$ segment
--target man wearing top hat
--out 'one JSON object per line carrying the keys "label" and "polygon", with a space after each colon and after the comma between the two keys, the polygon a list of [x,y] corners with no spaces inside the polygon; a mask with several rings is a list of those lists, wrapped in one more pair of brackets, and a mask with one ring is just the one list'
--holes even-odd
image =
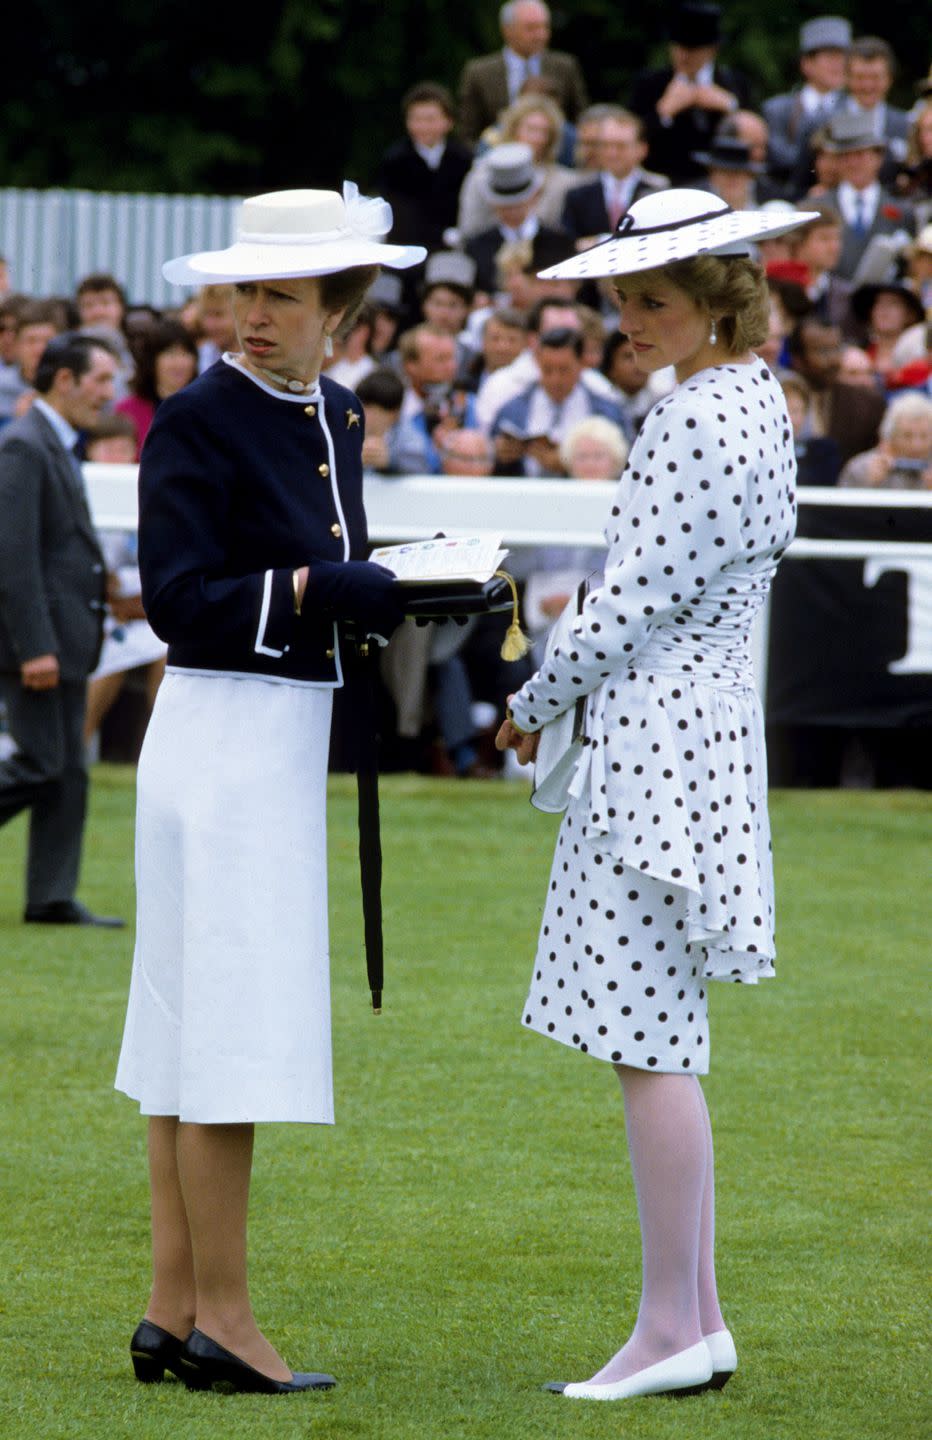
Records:
{"label": "man wearing top hat", "polygon": [[564,258],[573,250],[572,241],[564,231],[542,224],[536,213],[536,206],[544,181],[543,172],[533,164],[533,153],[529,145],[518,142],[495,146],[488,154],[484,182],[486,197],[496,217],[496,224],[467,240],[464,248],[476,263],[476,288],[492,294],[499,288],[495,265],[496,255],[505,243],[524,242],[528,248],[528,258],[539,270]]}
{"label": "man wearing top hat", "polygon": [[720,37],[720,6],[688,0],[677,7],[670,22],[670,65],[643,73],[636,79],[630,108],[644,120],[651,168],[669,177],[674,185],[688,184],[702,175],[702,167],[691,158],[693,153],[705,149],[723,116],[749,105],[749,86],[743,75],[717,62]]}
{"label": "man wearing top hat", "polygon": [[487,127],[495,122],[499,113],[519,95],[528,79],[543,77],[553,85],[553,97],[571,122],[587,105],[585,82],[578,62],[574,56],[549,49],[551,18],[548,6],[536,0],[514,0],[501,6],[499,18],[503,41],[503,50],[467,61],[460,80],[460,124],[466,141],[476,141]]}
{"label": "man wearing top hat", "polygon": [[822,197],[827,204],[839,212],[843,222],[842,247],[836,273],[850,281],[873,237],[903,233],[906,238],[915,232],[914,215],[909,205],[883,188],[880,177],[886,151],[885,143],[874,134],[869,119],[853,113],[838,112],[827,126],[827,145],[838,158],[840,181]]}
{"label": "man wearing top hat", "polygon": [[776,95],[763,102],[762,110],[770,128],[769,155],[770,169],[780,178],[789,179],[797,164],[800,145],[813,128],[826,122],[842,102],[845,73],[845,58],[851,42],[851,26],[849,21],[839,16],[820,16],[804,23],[800,28],[799,41],[800,50],[799,67],[803,84],[792,91]]}

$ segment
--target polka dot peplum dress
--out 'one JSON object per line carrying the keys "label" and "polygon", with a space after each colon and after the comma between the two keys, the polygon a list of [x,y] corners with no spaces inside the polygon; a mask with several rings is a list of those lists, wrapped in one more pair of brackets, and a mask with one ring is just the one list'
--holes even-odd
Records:
{"label": "polka dot peplum dress", "polygon": [[557,842],[524,1022],[528,1027],[605,1060],[657,1071],[703,1073],[708,1069],[707,983],[712,979],[751,983],[774,973],[773,887],[762,714],[751,671],[751,632],[778,563],[795,530],[795,457],[781,389],[762,361],[713,367],[691,377],[652,409],[630,454],[611,512],[604,583],[589,595],[570,635],[513,699],[515,722],[534,731],[587,695],[586,743]]}

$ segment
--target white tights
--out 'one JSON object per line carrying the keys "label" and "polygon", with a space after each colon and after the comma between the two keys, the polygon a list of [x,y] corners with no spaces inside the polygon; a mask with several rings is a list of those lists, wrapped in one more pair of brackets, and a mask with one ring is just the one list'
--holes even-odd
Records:
{"label": "white tights", "polygon": [[592,1379],[598,1383],[613,1383],[698,1342],[703,1335],[725,1328],[717,1298],[714,1265],[714,1176],[711,1128],[704,1096],[696,1076],[653,1073],[616,1065],[622,1086],[629,1153],[636,1192],[642,1242],[642,1291],[636,1324],[628,1341]]}

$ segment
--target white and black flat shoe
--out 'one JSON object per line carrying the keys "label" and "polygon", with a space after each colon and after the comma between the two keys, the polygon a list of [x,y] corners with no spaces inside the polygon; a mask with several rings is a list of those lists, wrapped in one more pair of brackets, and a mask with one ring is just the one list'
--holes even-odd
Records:
{"label": "white and black flat shoe", "polygon": [[704,1339],[696,1344],[632,1375],[621,1381],[607,1384],[587,1382],[571,1383],[564,1386],[560,1392],[566,1397],[609,1401],[655,1394],[692,1395],[707,1389],[714,1373],[712,1355]]}
{"label": "white and black flat shoe", "polygon": [[735,1372],[738,1363],[736,1349],[732,1335],[725,1329],[702,1337],[709,1350],[712,1359],[713,1371],[709,1384],[709,1388],[721,1389]]}

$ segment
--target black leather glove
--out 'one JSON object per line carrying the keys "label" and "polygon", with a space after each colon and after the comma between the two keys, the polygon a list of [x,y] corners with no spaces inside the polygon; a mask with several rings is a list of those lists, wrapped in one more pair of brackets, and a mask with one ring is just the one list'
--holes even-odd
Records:
{"label": "black leather glove", "polygon": [[309,562],[308,577],[302,608],[304,612],[327,610],[335,619],[351,621],[367,632],[389,638],[404,618],[403,593],[391,571],[377,564],[367,561],[330,562],[324,559]]}

